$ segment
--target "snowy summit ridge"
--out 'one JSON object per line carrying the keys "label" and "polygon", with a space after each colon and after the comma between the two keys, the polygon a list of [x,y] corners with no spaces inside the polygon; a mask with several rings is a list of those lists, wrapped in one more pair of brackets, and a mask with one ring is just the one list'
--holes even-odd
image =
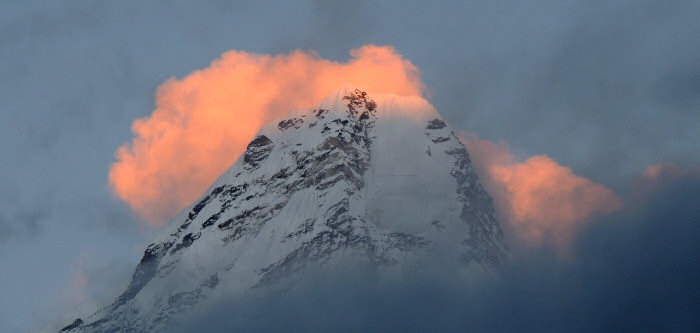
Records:
{"label": "snowy summit ridge", "polygon": [[392,95],[372,95],[349,85],[345,85],[311,109],[294,111],[262,128],[233,166],[218,179],[200,199],[169,223],[155,242],[146,249],[128,287],[113,303],[87,318],[77,320],[62,330],[73,332],[162,331],[175,318],[203,303],[216,293],[242,294],[249,290],[292,281],[307,269],[333,271],[357,264],[369,267],[380,275],[420,270],[422,261],[435,255],[467,270],[494,271],[503,265],[506,256],[500,228],[495,218],[493,203],[474,173],[466,149],[431,105],[421,98]]}

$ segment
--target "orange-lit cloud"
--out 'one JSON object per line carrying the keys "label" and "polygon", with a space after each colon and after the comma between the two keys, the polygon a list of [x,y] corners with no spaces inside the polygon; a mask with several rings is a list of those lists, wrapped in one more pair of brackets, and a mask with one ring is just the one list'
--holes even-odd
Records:
{"label": "orange-lit cloud", "polygon": [[674,174],[681,173],[683,170],[673,163],[658,163],[660,164],[655,164],[648,167],[640,174],[640,178],[650,180],[654,179],[658,179],[662,174],[667,174],[669,173]]}
{"label": "orange-lit cloud", "polygon": [[663,186],[675,181],[700,178],[700,166],[695,165],[682,167],[675,164],[666,162],[652,165],[646,168],[639,176],[632,185],[631,196],[638,198],[648,195],[658,190],[659,186]]}
{"label": "orange-lit cloud", "polygon": [[640,175],[638,180],[643,181],[656,181],[662,178],[669,179],[696,178],[700,173],[700,167],[696,165],[683,167],[679,166],[674,163],[666,162],[668,163],[661,163],[652,165],[646,168]]}
{"label": "orange-lit cloud", "polygon": [[351,59],[343,63],[323,59],[313,52],[297,51],[281,55],[265,55],[234,51],[227,52],[204,69],[196,71],[181,79],[170,78],[157,89],[155,111],[148,117],[136,120],[132,126],[133,140],[119,148],[109,174],[109,183],[115,194],[129,205],[139,217],[153,226],[161,226],[198,197],[222,173],[232,165],[261,126],[268,121],[292,109],[310,107],[344,83],[360,86],[372,93],[393,93],[401,95],[421,95],[424,89],[416,67],[390,47],[382,47],[369,45],[350,51]]}
{"label": "orange-lit cloud", "polygon": [[501,220],[506,223],[508,229],[528,245],[537,246],[547,243],[556,247],[562,254],[566,254],[575,233],[592,215],[609,213],[620,208],[621,200],[610,190],[603,186],[573,173],[571,169],[560,165],[548,156],[542,155],[530,157],[519,163],[504,142],[494,143],[467,133],[460,133],[460,137],[470,152],[475,167],[479,173],[485,186],[494,197]]}

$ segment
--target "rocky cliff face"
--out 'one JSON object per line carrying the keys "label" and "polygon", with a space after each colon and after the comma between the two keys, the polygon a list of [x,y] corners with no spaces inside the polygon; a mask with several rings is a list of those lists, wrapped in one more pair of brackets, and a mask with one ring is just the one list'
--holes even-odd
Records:
{"label": "rocky cliff face", "polygon": [[389,95],[373,96],[349,86],[345,86],[311,109],[293,111],[263,128],[234,165],[213,184],[203,197],[169,224],[158,239],[146,249],[128,287],[113,303],[88,318],[77,320],[63,330],[73,332],[139,332],[164,330],[170,321],[219,293],[240,294],[252,289],[292,282],[307,270],[335,271],[358,265],[368,267],[378,275],[415,274],[433,256],[462,267],[467,271],[498,271],[506,259],[501,230],[495,218],[492,201],[479,182],[472,168],[467,151],[432,106],[420,98]]}

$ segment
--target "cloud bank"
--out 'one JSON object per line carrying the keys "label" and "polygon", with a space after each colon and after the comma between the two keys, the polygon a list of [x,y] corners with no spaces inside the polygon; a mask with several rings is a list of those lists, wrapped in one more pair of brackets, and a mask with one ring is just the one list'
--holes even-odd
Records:
{"label": "cloud bank", "polygon": [[285,293],[224,300],[195,313],[177,324],[176,332],[216,332],[229,331],[260,332],[301,331],[421,332],[595,332],[646,331],[691,332],[700,327],[700,285],[696,282],[700,269],[700,205],[700,172],[686,170],[682,175],[663,173],[657,178],[658,182],[644,194],[626,197],[625,206],[606,217],[593,216],[572,239],[572,260],[559,261],[559,255],[546,249],[515,253],[515,265],[499,279],[486,279],[465,283],[450,281],[450,271],[430,271],[435,278],[398,281],[392,284],[378,284],[366,278],[332,277],[303,282],[301,288]]}
{"label": "cloud bank", "polygon": [[401,95],[421,95],[424,89],[419,77],[418,69],[391,47],[367,45],[350,51],[351,59],[343,63],[322,59],[315,52],[297,51],[280,55],[268,55],[234,51],[227,52],[205,69],[196,71],[181,79],[169,79],[156,90],[156,110],[148,117],[134,121],[132,128],[134,135],[132,142],[124,144],[115,153],[117,160],[110,168],[109,183],[115,194],[127,203],[139,217],[153,226],[161,226],[193,201],[222,173],[233,164],[262,125],[292,109],[310,107],[344,83],[351,83],[374,93],[393,93]]}

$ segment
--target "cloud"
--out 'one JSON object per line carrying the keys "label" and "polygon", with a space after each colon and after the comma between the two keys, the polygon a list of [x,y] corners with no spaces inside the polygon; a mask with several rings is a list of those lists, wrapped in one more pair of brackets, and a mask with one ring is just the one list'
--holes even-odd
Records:
{"label": "cloud", "polygon": [[116,152],[117,161],[112,165],[109,175],[109,183],[115,194],[127,203],[144,220],[153,226],[161,226],[194,200],[222,173],[233,164],[262,124],[291,110],[311,106],[344,83],[350,83],[375,93],[394,93],[402,95],[421,95],[424,88],[420,80],[418,69],[391,47],[367,45],[350,51],[351,59],[343,63],[323,59],[311,51],[297,51],[280,55],[266,55],[235,51],[226,52],[205,69],[196,71],[181,79],[170,79],[159,87],[156,94],[156,109],[149,117],[134,121],[132,128],[134,135],[132,142],[123,145]]}
{"label": "cloud", "polygon": [[200,310],[178,323],[174,332],[211,332],[234,331],[276,332],[283,331],[442,332],[593,332],[654,331],[693,332],[700,326],[700,285],[696,282],[700,269],[700,205],[700,172],[688,172],[681,177],[661,175],[661,182],[644,195],[628,200],[621,210],[590,221],[572,239],[573,260],[560,261],[557,254],[546,250],[515,253],[516,264],[499,279],[487,278],[469,282],[451,280],[453,272],[424,267],[429,278],[396,280],[391,283],[378,283],[364,275],[319,277],[300,282],[299,287],[287,292],[222,300]]}
{"label": "cloud", "polygon": [[700,174],[700,167],[695,166],[689,167],[681,167],[673,163],[668,162],[666,163],[662,163],[651,165],[645,169],[637,180],[635,185],[640,186],[651,186],[652,188],[660,182],[670,179],[676,180],[691,177]]}
{"label": "cloud", "polygon": [[479,139],[476,135],[462,132],[459,135],[471,154],[474,165],[488,190],[494,197],[499,215],[510,231],[527,244],[536,246],[546,244],[555,246],[562,254],[566,253],[576,232],[595,214],[607,214],[620,208],[622,202],[612,191],[603,186],[573,173],[571,169],[561,165],[546,155],[532,156],[519,163],[505,142],[494,143],[490,141]]}

